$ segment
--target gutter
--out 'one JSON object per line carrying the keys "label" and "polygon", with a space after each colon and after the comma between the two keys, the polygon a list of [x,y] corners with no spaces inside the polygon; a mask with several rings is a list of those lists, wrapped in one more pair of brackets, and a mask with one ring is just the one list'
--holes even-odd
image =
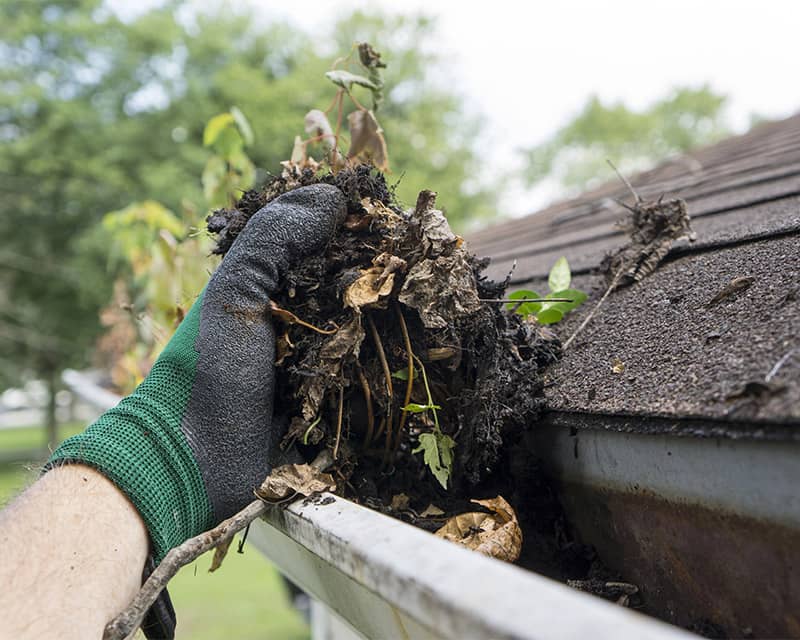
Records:
{"label": "gutter", "polygon": [[262,522],[252,524],[249,540],[292,580],[358,633],[353,637],[487,640],[592,638],[598,640],[678,640],[696,637],[684,631],[517,567],[468,550],[412,526],[330,494],[313,499],[298,500],[285,509],[273,508]]}

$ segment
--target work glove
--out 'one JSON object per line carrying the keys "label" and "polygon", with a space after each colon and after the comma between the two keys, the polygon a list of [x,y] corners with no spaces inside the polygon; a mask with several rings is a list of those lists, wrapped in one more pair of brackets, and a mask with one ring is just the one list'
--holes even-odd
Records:
{"label": "work glove", "polygon": [[[138,510],[149,531],[153,563],[157,564],[171,548],[219,523],[253,501],[253,490],[260,485],[278,459],[283,431],[273,420],[275,337],[269,313],[269,298],[278,288],[288,268],[305,257],[324,251],[345,211],[344,195],[335,187],[319,184],[294,190],[275,199],[254,215],[248,222],[140,386],[81,433],[65,441],[54,451],[47,466],[77,462],[97,468],[122,490]],[[166,638],[172,631],[162,628],[147,635]],[[161,627],[169,613],[161,611]]]}

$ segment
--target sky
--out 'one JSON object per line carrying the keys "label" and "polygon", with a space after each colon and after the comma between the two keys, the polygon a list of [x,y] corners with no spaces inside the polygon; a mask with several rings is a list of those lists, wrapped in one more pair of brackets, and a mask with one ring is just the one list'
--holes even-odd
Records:
{"label": "sky", "polygon": [[[463,95],[467,110],[485,116],[485,127],[475,137],[499,173],[519,169],[520,148],[540,143],[575,116],[592,93],[607,101],[622,101],[634,108],[645,107],[679,85],[699,86],[707,82],[713,90],[729,97],[726,115],[734,131],[745,132],[753,114],[770,118],[783,118],[800,110],[800,3],[795,0],[668,0],[593,0],[561,0],[557,2],[494,0],[489,3],[448,0],[304,0],[297,2],[234,0],[249,4],[266,20],[281,18],[316,34],[335,18],[357,8],[368,10],[379,8],[390,13],[422,12],[438,19],[438,39],[431,45],[447,60],[446,79],[453,91]],[[505,215],[522,215],[542,206],[556,194],[551,184],[532,190],[512,185],[500,203]]]}

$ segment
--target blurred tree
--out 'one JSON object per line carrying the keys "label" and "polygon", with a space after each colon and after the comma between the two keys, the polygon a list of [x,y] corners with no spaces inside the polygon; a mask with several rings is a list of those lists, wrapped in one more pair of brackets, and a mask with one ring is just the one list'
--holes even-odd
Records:
{"label": "blurred tree", "polygon": [[592,185],[613,178],[613,173],[605,160],[610,160],[625,174],[646,169],[663,159],[715,141],[730,134],[721,117],[725,98],[715,93],[707,85],[697,89],[679,88],[643,111],[633,111],[621,103],[605,106],[596,95],[590,98],[578,116],[554,134],[550,139],[526,152],[527,158],[526,180],[532,184],[549,177],[558,180],[567,191],[580,191]]}
{"label": "blurred tree", "polygon": [[[184,225],[202,226],[205,209],[199,178],[210,153],[201,145],[205,121],[236,104],[251,122],[256,142],[247,150],[261,177],[290,155],[295,134],[303,131],[303,114],[331,99],[332,87],[324,78],[330,59],[317,53],[320,44],[351,46],[353,37],[369,36],[383,52],[389,68],[383,123],[401,198],[413,203],[415,192],[424,187],[439,188],[455,222],[489,212],[493,194],[475,187],[476,154],[457,98],[445,89],[428,86],[436,58],[422,52],[424,39],[432,37],[433,25],[428,19],[386,18],[359,14],[331,26],[329,33],[309,36],[281,24],[266,24],[226,5],[200,10],[172,1],[124,22],[100,0],[5,0],[0,5],[0,219],[5,220],[0,241],[0,383],[10,384],[26,372],[49,379],[54,390],[62,368],[86,365],[99,330],[98,311],[109,298],[119,264],[108,260],[109,236],[95,228],[104,214],[133,202],[153,198],[178,215]],[[197,292],[183,291],[184,302]]]}

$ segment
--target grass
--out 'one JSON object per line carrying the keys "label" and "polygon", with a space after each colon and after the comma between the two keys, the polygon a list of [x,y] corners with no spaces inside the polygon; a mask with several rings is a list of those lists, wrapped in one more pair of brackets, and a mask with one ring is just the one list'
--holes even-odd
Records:
{"label": "grass", "polygon": [[[279,574],[265,558],[252,547],[245,546],[245,554],[237,554],[235,542],[228,556],[220,569],[213,574],[207,572],[212,557],[208,553],[191,565],[183,568],[170,584],[169,589],[177,614],[178,622],[176,640],[208,640],[229,637],[239,640],[254,640],[258,638],[272,638],[284,640],[305,640],[310,637],[309,630],[299,614],[289,604],[288,596]],[[0,463],[0,506],[5,505],[36,478],[42,460],[28,462]],[[14,450],[30,451],[40,447],[44,437],[44,429],[0,429],[0,454],[13,454]],[[82,425],[64,425],[59,434],[66,437],[81,430]]]}

